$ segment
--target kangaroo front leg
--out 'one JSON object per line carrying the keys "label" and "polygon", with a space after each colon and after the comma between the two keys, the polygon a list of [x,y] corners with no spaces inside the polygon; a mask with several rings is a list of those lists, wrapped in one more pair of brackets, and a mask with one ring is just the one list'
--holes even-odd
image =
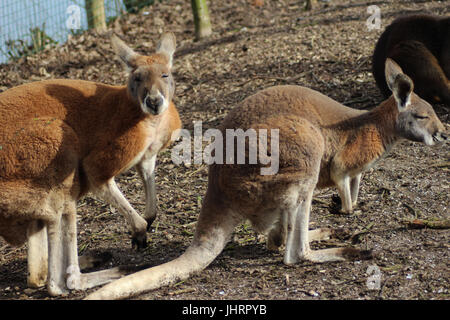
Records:
{"label": "kangaroo front leg", "polygon": [[352,196],[350,186],[351,181],[350,177],[347,173],[342,167],[341,162],[342,155],[337,155],[334,159],[331,164],[330,176],[332,181],[333,181],[337,188],[339,196],[341,200],[341,213],[352,213]]}
{"label": "kangaroo front leg", "polygon": [[143,182],[145,192],[146,200],[146,207],[144,217],[147,222],[147,228],[148,230],[155,219],[157,214],[156,186],[155,185],[155,173],[156,155],[150,156],[145,155],[141,161],[135,166]]}
{"label": "kangaroo front leg", "polygon": [[353,210],[352,205],[352,198],[350,188],[350,178],[349,176],[345,176],[335,181],[341,201],[342,206],[341,211],[343,213],[348,213],[346,214],[352,213]]}
{"label": "kangaroo front leg", "polygon": [[352,178],[350,183],[352,205],[354,208],[357,204],[357,202],[359,191],[360,183],[362,175],[361,173]]}
{"label": "kangaroo front leg", "polygon": [[43,220],[35,220],[30,223],[27,232],[27,246],[28,244],[27,256],[28,272],[27,283],[30,288],[38,288],[46,285],[48,270],[48,252],[47,229]]}
{"label": "kangaroo front leg", "polygon": [[132,231],[132,247],[142,248],[146,247],[146,233],[147,223],[132,207],[127,200],[123,195],[115,183],[114,179],[110,179],[107,183],[100,187],[95,190],[95,194],[110,204],[116,207],[122,215],[124,215],[131,227]]}

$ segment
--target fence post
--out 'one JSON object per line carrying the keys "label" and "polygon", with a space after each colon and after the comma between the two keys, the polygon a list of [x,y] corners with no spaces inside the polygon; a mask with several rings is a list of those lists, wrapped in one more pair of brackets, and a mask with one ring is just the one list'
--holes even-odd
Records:
{"label": "fence post", "polygon": [[313,10],[317,5],[317,0],[307,0],[305,5],[305,9],[306,11]]}
{"label": "fence post", "polygon": [[197,40],[201,39],[208,36],[212,33],[210,20],[209,13],[207,5],[206,0],[191,0],[191,4],[193,12],[195,28],[195,36]]}
{"label": "fence post", "polygon": [[106,30],[106,21],[104,4],[104,0],[85,0],[86,10],[87,16],[88,26],[91,30],[91,28],[102,31]]}

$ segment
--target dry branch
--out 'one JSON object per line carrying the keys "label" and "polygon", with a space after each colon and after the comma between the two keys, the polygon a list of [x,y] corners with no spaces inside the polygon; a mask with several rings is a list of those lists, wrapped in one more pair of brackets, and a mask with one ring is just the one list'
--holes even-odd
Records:
{"label": "dry branch", "polygon": [[432,229],[446,229],[450,228],[450,220],[448,219],[441,219],[443,220],[435,219],[430,219],[426,220],[422,219],[411,219],[402,221],[405,224],[410,228],[415,229],[429,228]]}

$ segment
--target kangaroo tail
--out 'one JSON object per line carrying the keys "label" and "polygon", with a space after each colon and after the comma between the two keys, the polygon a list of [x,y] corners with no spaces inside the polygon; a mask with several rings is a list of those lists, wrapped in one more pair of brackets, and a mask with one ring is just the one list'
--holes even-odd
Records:
{"label": "kangaroo tail", "polygon": [[85,299],[89,300],[112,299],[124,299],[186,279],[191,275],[204,269],[221,253],[238,221],[233,214],[227,215],[227,210],[217,210],[213,204],[209,205],[205,201],[197,226],[195,235],[192,243],[181,256],[164,264],[140,271],[117,280],[110,283],[89,295]]}

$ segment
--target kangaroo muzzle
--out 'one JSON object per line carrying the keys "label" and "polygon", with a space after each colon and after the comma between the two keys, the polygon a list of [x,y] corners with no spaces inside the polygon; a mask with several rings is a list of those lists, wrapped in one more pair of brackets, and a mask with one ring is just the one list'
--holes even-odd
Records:
{"label": "kangaroo muzzle", "polygon": [[144,104],[145,106],[152,114],[157,115],[159,114],[163,111],[162,108],[164,104],[164,99],[160,94],[156,96],[153,96],[147,95],[145,99],[144,100]]}
{"label": "kangaroo muzzle", "polygon": [[432,135],[433,139],[433,141],[437,144],[443,143],[447,141],[448,139],[448,134],[441,132],[437,132]]}

